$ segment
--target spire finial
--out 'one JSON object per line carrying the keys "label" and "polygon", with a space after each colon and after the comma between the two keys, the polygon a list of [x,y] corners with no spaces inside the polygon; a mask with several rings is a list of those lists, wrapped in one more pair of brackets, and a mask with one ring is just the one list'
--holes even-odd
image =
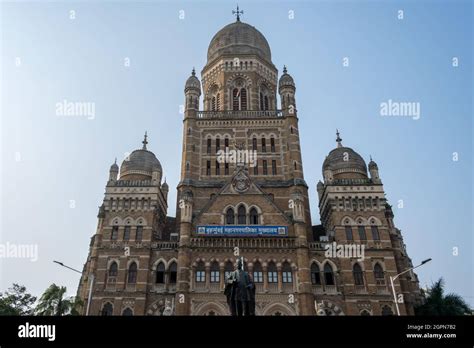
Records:
{"label": "spire finial", "polygon": [[117,157],[115,157],[114,165],[115,164],[117,164]]}
{"label": "spire finial", "polygon": [[340,134],[337,128],[336,130],[336,134],[337,136],[336,141],[338,145],[336,146],[338,147],[342,147],[342,139],[340,138]]}
{"label": "spire finial", "polygon": [[373,156],[369,155],[371,163],[373,161],[372,157]]}
{"label": "spire finial", "polygon": [[192,72],[192,76],[195,76],[195,69],[193,66]]}
{"label": "spire finial", "polygon": [[283,73],[286,74],[287,73],[287,69],[285,64],[283,68]]}
{"label": "spire finial", "polygon": [[243,12],[245,11],[239,11],[239,8],[238,3],[235,11],[234,9],[232,12],[232,14],[236,15],[236,18],[237,22],[240,22],[240,15],[245,13]]}
{"label": "spire finial", "polygon": [[148,145],[147,136],[147,132],[145,131],[144,139],[142,143],[143,143],[143,148],[141,149],[146,150],[147,150],[147,143]]}

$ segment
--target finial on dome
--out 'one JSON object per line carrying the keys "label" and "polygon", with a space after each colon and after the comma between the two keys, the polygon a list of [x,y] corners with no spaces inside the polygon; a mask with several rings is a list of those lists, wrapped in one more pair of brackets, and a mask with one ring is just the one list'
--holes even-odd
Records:
{"label": "finial on dome", "polygon": [[193,66],[192,72],[192,76],[195,76],[195,69]]}
{"label": "finial on dome", "polygon": [[283,68],[283,73],[286,74],[287,73],[287,69],[285,64]]}
{"label": "finial on dome", "polygon": [[369,155],[371,163],[373,161],[372,157],[373,156]]}
{"label": "finial on dome", "polygon": [[115,157],[114,165],[115,164],[117,164],[117,157]]}
{"label": "finial on dome", "polygon": [[144,139],[142,143],[143,143],[143,148],[141,149],[146,150],[147,150],[147,147],[146,147],[148,143],[147,138],[147,132],[145,131]]}
{"label": "finial on dome", "polygon": [[232,14],[236,15],[236,18],[237,22],[240,22],[240,15],[245,13],[243,12],[245,11],[239,11],[239,7],[237,4],[236,10],[234,10],[233,9]]}
{"label": "finial on dome", "polygon": [[338,145],[336,146],[338,147],[342,147],[342,139],[340,138],[340,134],[337,128],[336,130],[336,134],[337,136],[336,141]]}

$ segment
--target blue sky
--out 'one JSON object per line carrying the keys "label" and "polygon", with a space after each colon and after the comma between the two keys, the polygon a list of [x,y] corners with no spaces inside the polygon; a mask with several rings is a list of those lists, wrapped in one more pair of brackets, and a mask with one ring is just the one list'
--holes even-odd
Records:
{"label": "blue sky", "polygon": [[[37,2],[1,3],[1,207],[1,242],[38,244],[39,261],[9,258],[0,260],[0,292],[17,281],[38,295],[51,283],[66,285],[72,295],[77,289],[78,275],[51,263],[55,258],[81,270],[88,251],[89,239],[95,231],[97,210],[102,201],[109,168],[115,158],[123,159],[126,153],[140,147],[144,131],[149,131],[149,147],[161,161],[170,189],[169,215],[173,216],[180,168],[182,121],[179,108],[184,99],[184,84],[194,65],[199,73],[205,64],[208,44],[218,29],[235,20],[230,12],[235,6],[234,1],[149,1],[139,2],[119,1]],[[313,224],[319,223],[315,185],[321,177],[321,165],[328,152],[335,147],[335,129],[339,128],[344,145],[354,148],[368,161],[370,154],[378,164],[389,202],[394,205],[395,223],[402,230],[409,253],[415,264],[430,256],[434,261],[417,270],[422,286],[444,276],[448,290],[459,293],[474,306],[473,276],[472,132],[473,128],[472,1],[239,1],[244,14],[241,20],[257,27],[266,37],[272,50],[273,61],[279,70],[286,64],[296,83],[305,177],[310,189]],[[380,104],[389,100],[421,103],[421,119],[380,116]],[[64,100],[95,103],[95,117],[62,117],[55,114],[56,104]],[[349,57],[349,67],[343,67],[343,57]],[[453,56],[458,58],[459,67],[452,67]],[[398,10],[403,10],[404,20],[398,19]],[[130,67],[123,66],[125,58],[130,58]],[[453,161],[453,152],[458,153],[458,161]],[[403,208],[398,208],[398,201],[403,199]],[[70,19],[71,10],[75,11],[75,19]],[[452,255],[457,246],[458,256]]]}

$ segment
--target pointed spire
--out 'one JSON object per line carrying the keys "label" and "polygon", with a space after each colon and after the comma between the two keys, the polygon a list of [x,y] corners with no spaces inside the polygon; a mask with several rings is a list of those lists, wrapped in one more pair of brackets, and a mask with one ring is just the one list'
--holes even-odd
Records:
{"label": "pointed spire", "polygon": [[195,69],[193,66],[192,72],[192,76],[195,76]]}
{"label": "pointed spire", "polygon": [[286,74],[287,73],[287,69],[285,64],[283,68],[283,73]]}
{"label": "pointed spire", "polygon": [[147,143],[148,145],[147,137],[147,133],[145,130],[144,140],[142,141],[143,145],[143,149],[142,147],[143,150],[147,150]]}
{"label": "pointed spire", "polygon": [[371,163],[373,161],[372,157],[373,156],[369,155]]}
{"label": "pointed spire", "polygon": [[338,149],[340,147],[342,147],[342,139],[340,138],[340,134],[337,128],[336,130],[336,134],[337,136],[336,141],[338,145],[337,144]]}
{"label": "pointed spire", "polygon": [[117,164],[117,157],[115,157],[114,165],[115,164]]}

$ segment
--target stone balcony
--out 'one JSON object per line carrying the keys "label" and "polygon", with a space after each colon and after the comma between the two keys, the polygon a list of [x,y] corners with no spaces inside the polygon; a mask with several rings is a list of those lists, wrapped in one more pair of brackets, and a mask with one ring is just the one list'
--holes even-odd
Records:
{"label": "stone balcony", "polygon": [[207,238],[203,237],[191,238],[191,246],[203,248],[232,248],[236,247],[243,248],[255,248],[288,249],[295,248],[295,239],[290,237],[268,238],[270,237],[260,238],[241,238],[243,237],[235,238],[223,238],[211,237]]}
{"label": "stone balcony", "polygon": [[231,110],[227,110],[223,111],[197,111],[197,119],[240,119],[245,118],[249,119],[268,118],[282,118],[283,114],[281,110],[269,110],[265,111],[259,110],[241,110],[237,111]]}

